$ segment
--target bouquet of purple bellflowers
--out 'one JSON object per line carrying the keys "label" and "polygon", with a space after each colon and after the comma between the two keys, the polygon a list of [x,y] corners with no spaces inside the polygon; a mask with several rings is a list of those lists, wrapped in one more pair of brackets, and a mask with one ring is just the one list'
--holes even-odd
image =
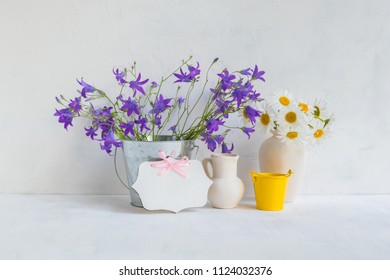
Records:
{"label": "bouquet of purple bellflowers", "polygon": [[[214,60],[206,71],[204,84],[200,87],[199,94],[192,94],[193,90],[200,82],[201,71],[199,63],[191,64],[192,57],[186,60],[173,72],[157,82],[146,79],[137,71],[135,62],[129,69],[113,69],[113,73],[119,86],[119,93],[115,99],[111,99],[105,92],[87,83],[83,79],[77,80],[81,87],[77,96],[69,100],[62,95],[55,100],[65,108],[57,110],[54,115],[67,131],[69,126],[73,126],[73,119],[81,117],[87,119],[91,122],[85,127],[86,135],[92,139],[100,142],[101,149],[110,154],[113,147],[121,147],[121,140],[140,141],[157,141],[161,135],[169,135],[176,140],[191,140],[200,139],[207,144],[208,150],[215,151],[217,147],[221,147],[223,153],[231,153],[234,148],[234,144],[225,142],[225,138],[232,129],[239,129],[249,137],[255,131],[254,127],[262,113],[255,105],[263,100],[255,89],[254,82],[259,81],[265,82],[263,76],[265,72],[259,70],[257,65],[243,70],[230,73],[226,68],[218,74],[216,85],[208,89],[209,73],[211,68],[219,59]],[[244,121],[242,126],[232,127],[225,124],[227,117],[238,112],[243,116]],[[178,83],[175,95],[169,98],[164,89],[164,84],[168,82]],[[202,113],[196,116],[192,115],[194,111],[206,99]],[[106,106],[96,106],[96,99],[106,99]]]}

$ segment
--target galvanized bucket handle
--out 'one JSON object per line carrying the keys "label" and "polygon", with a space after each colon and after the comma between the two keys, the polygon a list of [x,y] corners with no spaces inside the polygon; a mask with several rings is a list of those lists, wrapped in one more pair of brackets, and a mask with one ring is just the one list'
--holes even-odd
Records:
{"label": "galvanized bucket handle", "polygon": [[121,178],[117,169],[117,147],[115,147],[114,160],[114,165],[116,174],[118,178],[123,185],[125,187],[129,190],[131,189],[125,184]]}
{"label": "galvanized bucket handle", "polygon": [[193,148],[196,148],[196,151],[194,159],[196,159],[199,151],[199,146],[194,144],[193,142]]}

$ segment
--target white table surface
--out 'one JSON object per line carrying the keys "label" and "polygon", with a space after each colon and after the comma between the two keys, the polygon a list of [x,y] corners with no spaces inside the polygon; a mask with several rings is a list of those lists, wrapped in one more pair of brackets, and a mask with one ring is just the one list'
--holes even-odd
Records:
{"label": "white table surface", "polygon": [[183,211],[177,214],[166,212],[152,212],[130,206],[128,195],[14,195],[2,194],[0,198],[0,259],[390,259],[390,195],[309,196],[301,196],[293,203],[285,204],[285,211],[275,212],[256,211],[254,199],[243,200],[238,208],[228,210],[214,209],[209,206]]}

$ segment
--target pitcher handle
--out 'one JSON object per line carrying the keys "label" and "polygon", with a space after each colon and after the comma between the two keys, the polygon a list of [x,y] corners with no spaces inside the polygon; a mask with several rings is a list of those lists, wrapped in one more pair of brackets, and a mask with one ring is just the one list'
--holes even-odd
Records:
{"label": "pitcher handle", "polygon": [[209,177],[211,179],[212,179],[212,175],[210,173],[208,166],[210,165],[212,169],[212,165],[211,158],[205,158],[204,160],[203,158],[202,164],[205,172],[208,178]]}
{"label": "pitcher handle", "polygon": [[125,187],[129,190],[131,189],[125,184],[121,178],[117,169],[117,147],[115,147],[114,160],[114,165],[116,174],[118,178],[124,187]]}

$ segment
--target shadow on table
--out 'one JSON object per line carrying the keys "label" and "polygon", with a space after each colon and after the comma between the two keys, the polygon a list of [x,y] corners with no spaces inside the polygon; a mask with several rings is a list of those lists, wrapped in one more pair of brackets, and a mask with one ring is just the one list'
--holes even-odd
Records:
{"label": "shadow on table", "polygon": [[[108,211],[118,213],[125,213],[138,215],[171,214],[175,214],[173,212],[165,210],[152,210],[154,211],[144,209],[144,208],[132,206],[130,203],[130,198],[126,195],[104,195],[100,196],[96,196],[96,199],[85,201],[82,202],[85,207],[89,207],[95,210]],[[210,203],[207,203],[204,207],[191,208],[185,209],[176,214],[179,215],[183,213],[191,213],[199,211],[209,211],[213,209],[217,211],[224,211],[227,209],[221,209],[213,208]],[[256,210],[254,200],[249,198],[244,198],[237,207],[239,209]]]}
{"label": "shadow on table", "polygon": [[[166,210],[153,210],[153,211],[145,209],[141,207],[136,207],[130,204],[130,198],[126,195],[105,195],[101,198],[90,202],[91,206],[93,205],[94,209],[98,208],[104,211],[110,211],[118,213],[124,213],[140,215],[166,214],[174,214],[176,213]],[[196,212],[199,208],[189,208],[181,211],[177,214],[189,212]]]}

